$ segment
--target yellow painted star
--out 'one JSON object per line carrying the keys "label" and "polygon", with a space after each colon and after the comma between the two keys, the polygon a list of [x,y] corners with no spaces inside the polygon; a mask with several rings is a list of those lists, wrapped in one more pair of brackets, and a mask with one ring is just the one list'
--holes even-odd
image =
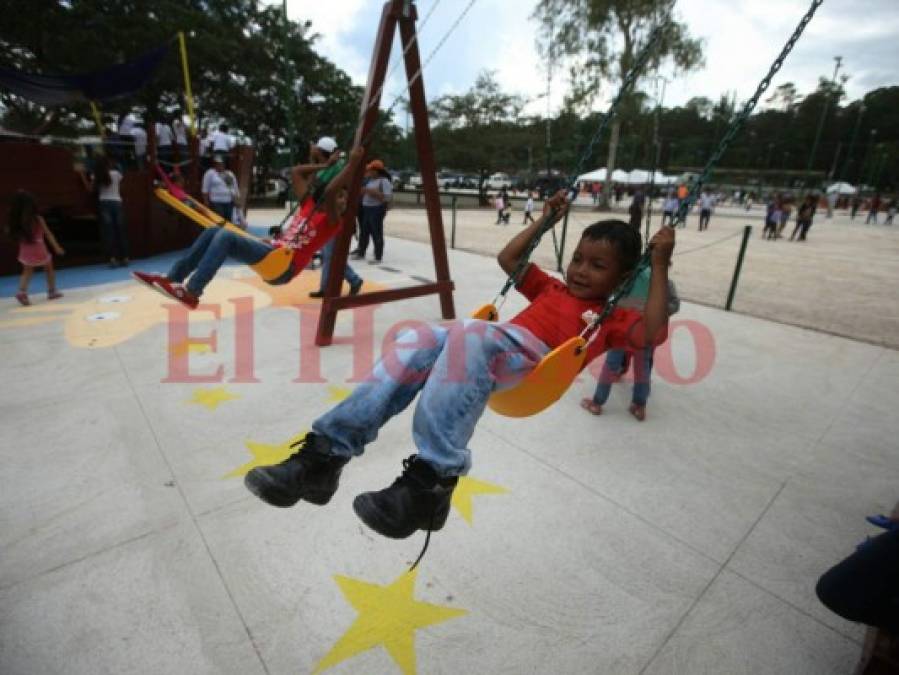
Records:
{"label": "yellow painted star", "polygon": [[228,392],[225,387],[217,387],[219,388],[201,389],[195,390],[193,396],[188,402],[195,403],[205,406],[211,410],[216,409],[218,405],[223,402],[239,398],[239,396]]}
{"label": "yellow painted star", "polygon": [[190,353],[202,354],[211,352],[211,346],[206,342],[201,343],[193,342],[188,339],[171,346],[171,354],[174,356],[183,356]]}
{"label": "yellow painted star", "polygon": [[251,461],[226,474],[223,478],[230,478],[244,476],[252,469],[259,466],[266,466],[279,463],[297,451],[290,445],[305,438],[307,432],[303,431],[291,438],[283,444],[265,444],[246,440],[245,444],[253,457]]}
{"label": "yellow painted star", "polygon": [[328,401],[338,403],[349,397],[352,392],[349,388],[330,385],[328,386],[329,394]]}
{"label": "yellow painted star", "polygon": [[334,577],[345,597],[359,613],[355,622],[317,665],[313,673],[318,673],[343,661],[378,645],[383,645],[405,675],[413,675],[416,671],[416,656],[414,646],[414,630],[466,615],[467,611],[416,601],[413,596],[417,571],[405,573],[387,587],[339,575]]}
{"label": "yellow painted star", "polygon": [[467,477],[460,477],[451,499],[451,504],[471,526],[473,523],[473,496],[479,494],[500,494],[507,493],[508,489],[491,483],[466,476]]}

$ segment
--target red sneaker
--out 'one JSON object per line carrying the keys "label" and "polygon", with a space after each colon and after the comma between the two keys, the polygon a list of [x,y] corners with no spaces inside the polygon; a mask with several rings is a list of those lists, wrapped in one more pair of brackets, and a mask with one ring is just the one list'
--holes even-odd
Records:
{"label": "red sneaker", "polygon": [[154,284],[154,287],[166,295],[178,301],[190,309],[195,309],[199,303],[199,298],[191,293],[182,285],[177,283],[173,284],[163,277]]}
{"label": "red sneaker", "polygon": [[166,280],[165,276],[161,275],[145,273],[137,271],[133,271],[131,274],[134,279],[155,290],[158,290],[155,285],[158,282],[162,280]]}

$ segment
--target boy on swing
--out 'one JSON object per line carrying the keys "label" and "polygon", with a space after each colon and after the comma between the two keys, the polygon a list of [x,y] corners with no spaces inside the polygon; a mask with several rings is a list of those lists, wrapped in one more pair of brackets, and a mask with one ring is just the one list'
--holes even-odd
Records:
{"label": "boy on swing", "polygon": [[333,153],[326,163],[313,163],[295,166],[292,171],[292,180],[295,193],[300,196],[301,206],[288,227],[275,239],[262,239],[241,235],[223,227],[208,227],[194,242],[186,254],[174,263],[166,276],[137,272],[131,273],[135,279],[180,302],[190,309],[195,309],[205,288],[228,257],[250,265],[258,263],[277,248],[286,248],[292,250],[291,264],[281,276],[268,282],[275,285],[287,284],[308,265],[314,253],[324,246],[340,230],[340,221],[347,204],[347,185],[365,155],[364,147],[358,146],[351,153],[348,162],[324,189],[321,205],[317,203],[312,194],[312,175],[333,166],[339,159],[338,153]]}
{"label": "boy on swing", "polygon": [[[516,287],[532,304],[506,324],[467,319],[441,325],[422,325],[399,334],[393,349],[383,355],[368,378],[349,397],[312,423],[312,431],[298,444],[298,451],[280,464],[252,469],[244,479],[249,490],[272,506],[289,507],[301,500],[324,506],[336,491],[343,466],[352,458],[361,454],[389,418],[405,409],[420,392],[411,430],[418,453],[403,461],[403,473],[389,488],[356,496],[353,510],[372,530],[391,538],[406,538],[418,530],[440,530],[448,517],[451,496],[458,479],[470,469],[471,454],[466,446],[492,392],[514,386],[538,364],[544,355],[585,328],[584,312],[601,310],[607,297],[636,265],[641,255],[640,235],[624,221],[605,220],[585,228],[562,283],[530,263]],[[665,227],[653,237],[650,287],[644,313],[626,309],[614,309],[589,347],[585,364],[609,348],[639,349],[667,338],[667,284],[668,266],[674,245],[674,230]],[[532,239],[555,208],[557,217],[569,206],[562,191],[549,200],[540,219],[514,237],[498,255],[499,266],[511,276]]]}

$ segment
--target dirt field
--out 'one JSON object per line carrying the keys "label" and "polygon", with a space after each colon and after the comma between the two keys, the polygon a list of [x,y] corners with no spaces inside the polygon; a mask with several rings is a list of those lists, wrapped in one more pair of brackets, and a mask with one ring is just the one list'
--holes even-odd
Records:
{"label": "dirt field", "polygon": [[[698,214],[690,215],[687,228],[679,230],[672,276],[684,300],[724,308],[745,224],[753,227],[733,307],[735,311],[899,349],[899,226],[864,226],[864,213],[851,222],[847,212],[838,211],[830,221],[820,210],[806,242],[762,241],[763,209],[758,205],[751,211],[724,206],[717,210],[706,233],[697,232]],[[459,208],[456,217],[456,248],[493,256],[521,225],[522,213],[517,204],[509,226],[495,226],[495,213],[488,209]],[[424,209],[397,204],[388,214],[385,226],[386,235],[427,242],[428,233]],[[588,206],[576,207],[570,218],[565,253],[566,262],[582,228],[602,216]],[[555,262],[551,237],[546,237],[539,247],[534,260],[550,268]],[[451,235],[451,209],[443,209],[447,243]],[[795,223],[791,220],[785,231],[789,235]]]}

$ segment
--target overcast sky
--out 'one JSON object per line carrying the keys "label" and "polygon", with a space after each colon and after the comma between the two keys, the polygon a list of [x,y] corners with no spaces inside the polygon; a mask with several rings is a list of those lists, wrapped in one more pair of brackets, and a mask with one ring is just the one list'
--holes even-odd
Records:
{"label": "overcast sky", "polygon": [[[716,101],[720,94],[736,91],[738,101],[748,99],[808,7],[806,0],[678,0],[676,8],[678,19],[687,23],[691,34],[704,40],[705,67],[688,75],[674,75],[670,65],[662,67],[661,74],[673,79],[665,93],[665,106],[682,104],[693,96],[706,96]],[[546,113],[546,99],[537,99],[546,91],[546,70],[535,49],[536,23],[529,18],[536,0],[478,0],[425,70],[425,91],[429,99],[445,93],[462,93],[470,87],[481,69],[495,70],[504,90],[533,100],[527,109],[528,113]],[[845,87],[851,101],[875,87],[899,84],[899,0],[825,0],[770,87],[792,80],[803,94],[815,89],[819,76],[832,76],[835,55],[843,56],[842,72],[851,76]],[[320,37],[316,48],[350,75],[356,83],[364,86],[383,2],[375,0],[288,0],[288,14],[292,20],[310,20]],[[422,0],[418,1],[420,24],[433,8],[434,12],[420,30],[420,50],[424,61],[470,0]],[[395,70],[381,103],[387,107],[402,90],[402,67]],[[553,80],[551,102],[555,112],[567,86],[561,73]],[[602,109],[614,94],[613,90],[602,91],[597,107]],[[399,50],[395,46],[391,64],[399,60]],[[644,83],[644,90],[652,91],[652,85]]]}

